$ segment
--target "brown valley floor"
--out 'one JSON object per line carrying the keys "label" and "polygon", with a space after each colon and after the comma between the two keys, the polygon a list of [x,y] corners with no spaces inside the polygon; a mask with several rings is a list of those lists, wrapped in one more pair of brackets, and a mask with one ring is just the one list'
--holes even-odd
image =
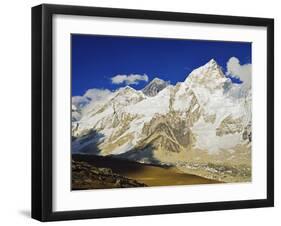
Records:
{"label": "brown valley floor", "polygon": [[180,185],[203,184],[219,183],[219,182],[194,175],[183,173],[174,167],[164,166],[160,166],[144,164],[111,158],[109,157],[104,157],[89,155],[72,155],[72,189],[75,190],[84,189],[107,188],[130,187],[155,186]]}

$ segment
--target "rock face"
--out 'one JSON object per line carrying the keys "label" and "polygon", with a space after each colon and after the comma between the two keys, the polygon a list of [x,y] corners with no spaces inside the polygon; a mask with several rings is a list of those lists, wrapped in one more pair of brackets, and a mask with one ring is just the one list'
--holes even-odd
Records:
{"label": "rock face", "polygon": [[155,96],[162,90],[168,86],[169,84],[169,82],[167,82],[158,78],[154,78],[142,91],[145,95],[150,97]]}
{"label": "rock face", "polygon": [[198,175],[211,178],[219,168],[230,169],[237,174],[228,174],[216,173],[216,180],[225,181],[249,181],[251,177],[251,89],[239,91],[239,84],[233,84],[230,79],[225,76],[215,60],[211,60],[200,68],[196,69],[189,74],[184,82],[179,82],[175,85],[170,85],[161,79],[155,79],[141,91],[128,87],[124,87],[101,98],[97,102],[92,101],[85,106],[79,109],[79,117],[75,117],[72,123],[72,152],[100,155],[114,155],[115,157],[126,158],[134,161],[177,166],[186,172],[191,172]]}

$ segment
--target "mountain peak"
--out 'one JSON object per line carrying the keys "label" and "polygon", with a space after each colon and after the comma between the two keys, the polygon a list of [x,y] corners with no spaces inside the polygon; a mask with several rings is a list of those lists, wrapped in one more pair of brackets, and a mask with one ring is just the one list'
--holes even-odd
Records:
{"label": "mountain peak", "polygon": [[156,77],[149,83],[156,82],[165,82],[165,81],[157,77]]}
{"label": "mountain peak", "polygon": [[217,63],[213,57],[208,63],[209,64],[217,64]]}
{"label": "mountain peak", "polygon": [[136,90],[130,86],[126,85],[124,88],[124,89],[129,90]]}
{"label": "mountain peak", "polygon": [[207,67],[215,69],[221,68],[220,67],[216,61],[215,62],[215,58],[214,60],[213,58],[204,65],[203,66],[203,67]]}
{"label": "mountain peak", "polygon": [[129,96],[133,94],[138,93],[138,91],[131,87],[127,85],[127,86],[122,87],[117,90],[116,95],[116,96],[123,95]]}
{"label": "mountain peak", "polygon": [[157,95],[158,93],[169,85],[169,82],[163,80],[159,78],[155,77],[142,91],[146,96],[150,96],[151,97]]}
{"label": "mountain peak", "polygon": [[135,89],[127,85],[124,87],[122,87],[118,90],[122,92],[123,91],[134,91],[132,92],[137,91]]}
{"label": "mountain peak", "polygon": [[207,87],[211,87],[214,88],[219,86],[220,87],[222,86],[222,82],[223,84],[227,79],[222,71],[220,66],[218,64],[214,59],[212,59],[209,61],[204,65],[192,71],[187,77],[185,81],[189,83],[194,83],[203,85]]}

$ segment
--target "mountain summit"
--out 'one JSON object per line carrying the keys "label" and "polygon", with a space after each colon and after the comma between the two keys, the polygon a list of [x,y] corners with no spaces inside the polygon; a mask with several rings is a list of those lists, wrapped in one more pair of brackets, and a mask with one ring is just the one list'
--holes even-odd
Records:
{"label": "mountain summit", "polygon": [[169,85],[169,82],[163,80],[158,78],[154,78],[142,91],[145,95],[151,97],[157,95],[158,93]]}
{"label": "mountain summit", "polygon": [[191,85],[195,86],[200,85],[198,86],[203,86],[209,89],[214,90],[218,88],[222,88],[229,79],[225,77],[225,76],[221,68],[214,59],[212,59],[204,65],[192,71],[188,76],[185,81]]}

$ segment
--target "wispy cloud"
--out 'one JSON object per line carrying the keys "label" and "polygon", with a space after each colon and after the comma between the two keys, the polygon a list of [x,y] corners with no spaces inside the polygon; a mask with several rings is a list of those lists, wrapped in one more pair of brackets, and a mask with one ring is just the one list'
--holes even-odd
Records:
{"label": "wispy cloud", "polygon": [[133,85],[137,84],[141,81],[143,81],[148,82],[149,80],[148,76],[145,74],[142,75],[138,74],[132,74],[128,75],[117,75],[111,78],[112,83],[115,84],[121,84],[125,83],[127,85]]}

